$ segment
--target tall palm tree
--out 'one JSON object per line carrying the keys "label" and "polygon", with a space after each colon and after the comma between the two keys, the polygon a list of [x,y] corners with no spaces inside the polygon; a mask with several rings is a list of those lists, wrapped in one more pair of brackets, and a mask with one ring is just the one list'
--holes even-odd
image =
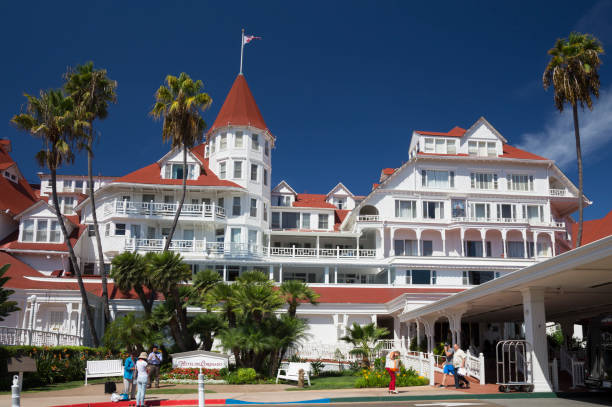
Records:
{"label": "tall palm tree", "polygon": [[94,346],[99,347],[99,342],[92,313],[85,288],[82,279],[81,271],[60,210],[57,192],[57,169],[65,163],[74,163],[74,155],[71,148],[72,141],[70,138],[75,127],[81,127],[85,125],[73,116],[74,103],[70,97],[66,97],[60,90],[40,91],[40,97],[25,94],[28,101],[25,113],[15,115],[10,121],[19,128],[42,140],[43,148],[36,155],[36,159],[39,165],[48,167],[51,175],[52,200],[56,216],[69,252],[69,257],[76,276]]}
{"label": "tall palm tree", "polygon": [[173,149],[183,149],[182,196],[173,220],[172,225],[165,244],[164,251],[169,249],[186,196],[186,181],[188,176],[187,157],[187,150],[192,148],[203,140],[206,124],[200,113],[208,108],[211,104],[212,100],[207,93],[202,92],[204,86],[201,80],[194,81],[185,73],[181,73],[178,78],[171,75],[166,76],[166,85],[160,86],[156,93],[156,102],[150,114],[156,119],[163,118],[162,138],[164,142],[170,141]]}
{"label": "tall palm tree", "polygon": [[108,109],[109,103],[115,103],[117,82],[108,78],[106,70],[102,69],[94,69],[93,62],[78,66],[73,70],[69,70],[64,76],[66,80],[64,88],[72,97],[75,103],[75,112],[81,119],[89,124],[84,131],[80,132],[81,137],[78,143],[78,148],[87,150],[88,170],[88,190],[97,246],[98,264],[101,276],[103,305],[106,325],[111,320],[107,284],[107,274],[104,265],[104,261],[95,203],[93,175],[92,173],[93,145],[95,134],[93,123],[95,119],[104,120],[108,115]]}
{"label": "tall palm tree", "polygon": [[362,326],[356,323],[353,323],[352,327],[347,328],[347,335],[340,338],[340,339],[353,345],[353,349],[348,353],[361,356],[364,367],[369,367],[371,358],[382,348],[383,344],[379,340],[390,333],[385,327],[378,327],[373,323]]}
{"label": "tall palm tree", "polygon": [[288,280],[281,283],[280,290],[281,296],[284,298],[288,305],[288,312],[289,316],[294,317],[296,316],[297,308],[302,302],[307,302],[314,305],[317,305],[319,296],[314,290],[301,281],[295,280]]}
{"label": "tall palm tree", "polygon": [[601,64],[600,56],[604,51],[600,41],[592,35],[572,32],[567,39],[557,39],[555,46],[548,51],[551,58],[543,74],[543,85],[546,90],[552,85],[554,89],[554,100],[557,109],[562,112],[566,103],[572,105],[579,183],[579,223],[576,247],[581,246],[583,226],[583,173],[581,145],[578,116],[578,105],[583,108],[585,104],[592,111],[593,105],[591,94],[599,98],[600,83],[598,69]]}
{"label": "tall palm tree", "polygon": [[191,276],[191,272],[188,266],[184,263],[180,254],[166,251],[159,253],[148,253],[146,257],[151,283],[154,289],[164,295],[165,299],[165,304],[171,313],[170,327],[177,345],[182,351],[195,349],[195,342],[189,331],[186,312],[186,304],[181,293],[180,284],[187,282]]}
{"label": "tall palm tree", "polygon": [[14,290],[7,289],[3,288],[4,284],[11,278],[3,275],[9,270],[10,264],[6,264],[0,267],[0,321],[4,321],[4,317],[7,317],[10,313],[21,310],[18,306],[16,301],[9,301],[9,297],[14,294]]}
{"label": "tall palm tree", "polygon": [[123,252],[112,259],[112,267],[110,275],[113,279],[116,286],[124,293],[128,293],[133,289],[142,303],[146,318],[152,313],[154,298],[149,295],[145,292],[145,288],[150,288],[151,284],[146,263],[145,258],[136,252]]}

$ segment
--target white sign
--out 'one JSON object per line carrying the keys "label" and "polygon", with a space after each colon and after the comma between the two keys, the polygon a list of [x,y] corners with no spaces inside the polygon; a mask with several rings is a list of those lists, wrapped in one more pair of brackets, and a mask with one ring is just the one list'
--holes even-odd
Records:
{"label": "white sign", "polygon": [[195,351],[193,352],[187,352],[180,354],[176,354],[172,355],[172,362],[173,368],[196,368],[215,369],[219,369],[228,367],[228,357],[220,354],[216,354],[212,352]]}

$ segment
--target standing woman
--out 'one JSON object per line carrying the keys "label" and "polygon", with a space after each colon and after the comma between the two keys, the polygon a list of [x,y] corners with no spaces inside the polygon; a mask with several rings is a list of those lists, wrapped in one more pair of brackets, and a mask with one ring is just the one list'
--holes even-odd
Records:
{"label": "standing woman", "polygon": [[395,388],[396,380],[396,373],[399,369],[398,363],[399,351],[393,350],[387,356],[385,364],[385,368],[390,376],[389,393],[398,394],[398,392]]}
{"label": "standing woman", "polygon": [[139,356],[139,358],[136,364],[137,378],[136,380],[137,384],[136,407],[145,407],[144,401],[148,379],[148,373],[147,368],[148,364],[147,360],[148,356],[146,352],[142,352]]}

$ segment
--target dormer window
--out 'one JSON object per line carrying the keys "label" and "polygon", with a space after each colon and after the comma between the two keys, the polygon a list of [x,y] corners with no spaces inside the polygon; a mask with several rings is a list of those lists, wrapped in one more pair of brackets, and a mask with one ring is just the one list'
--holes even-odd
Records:
{"label": "dormer window", "polygon": [[335,198],[337,208],[341,210],[345,208],[346,204],[346,200],[343,198]]}
{"label": "dormer window", "polygon": [[225,150],[227,147],[227,133],[223,133],[220,137],[220,150]]}
{"label": "dormer window", "polygon": [[456,154],[456,141],[442,138],[425,138],[425,153],[446,154]]}
{"label": "dormer window", "polygon": [[[164,178],[167,179],[178,179],[182,180],[184,175],[183,168],[183,164],[171,164],[169,163],[165,165],[165,169]],[[195,179],[195,165],[191,164],[188,164],[187,167],[188,170],[187,179]]]}
{"label": "dormer window", "polygon": [[286,195],[280,195],[275,198],[277,198],[276,203],[277,206],[284,206],[288,207],[291,206],[291,200],[290,196]]}
{"label": "dormer window", "polygon": [[238,130],[235,134],[235,148],[243,148],[243,132],[239,131]]}
{"label": "dormer window", "polygon": [[21,241],[26,242],[45,242],[60,243],[62,238],[58,220],[38,219],[29,219],[22,222],[22,228]]}
{"label": "dormer window", "polygon": [[477,156],[486,157],[486,156],[491,157],[496,157],[497,153],[496,142],[474,141],[468,141],[468,154]]}

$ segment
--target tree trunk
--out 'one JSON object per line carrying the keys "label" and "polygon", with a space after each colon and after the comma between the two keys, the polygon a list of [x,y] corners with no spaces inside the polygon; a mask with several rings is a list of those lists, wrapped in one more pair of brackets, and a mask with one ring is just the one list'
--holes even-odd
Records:
{"label": "tree trunk", "polygon": [[63,217],[61,213],[57,194],[56,175],[56,171],[54,168],[50,168],[51,175],[52,199],[56,214],[57,219],[63,234],[65,242],[69,252],[69,257],[76,275],[83,304],[93,341],[94,347],[99,347],[100,345],[95,326],[95,324],[82,278],[81,272],[71,243],[67,232]]}
{"label": "tree trunk", "polygon": [[111,320],[107,283],[107,274],[104,265],[103,250],[100,236],[95,203],[93,178],[92,171],[92,162],[93,156],[92,152],[93,138],[94,131],[93,130],[93,123],[91,123],[90,132],[90,137],[88,141],[87,151],[88,165],[88,181],[89,183],[88,188],[95,234],[97,244],[98,266],[100,270],[102,289],[102,295],[105,323],[105,327]]}
{"label": "tree trunk", "polygon": [[186,182],[188,170],[187,167],[187,148],[183,144],[183,169],[182,192],[182,196],[178,207],[174,217],[172,226],[168,236],[165,244],[164,251],[168,251],[180,216],[185,199],[186,195]]}
{"label": "tree trunk", "polygon": [[573,112],[574,128],[576,145],[577,163],[578,168],[579,190],[579,217],[578,232],[576,240],[576,247],[580,247],[582,242],[583,222],[583,170],[582,159],[581,146],[579,126],[577,106],[575,103],[573,106]]}
{"label": "tree trunk", "polygon": [[170,320],[168,325],[169,325],[172,335],[174,338],[177,346],[181,351],[185,351],[187,350],[184,342],[183,339],[182,333],[181,333],[177,319],[175,315],[173,315]]}

